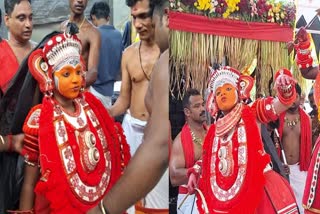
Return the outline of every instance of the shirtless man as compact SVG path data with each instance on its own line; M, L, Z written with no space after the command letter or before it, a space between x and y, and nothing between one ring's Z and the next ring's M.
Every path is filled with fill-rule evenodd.
M70 16L68 20L64 21L61 25L61 30L64 31L66 27L69 22L74 22L78 26L79 30L78 36L82 43L82 51L81 55L86 63L87 68L86 77L86 87L88 87L96 81L97 77L99 58L100 43L101 43L99 31L87 20L84 14L84 11L86 8L88 0L69 0Z
M119 97L115 103L110 109L110 114L115 117L125 113L129 108L129 113L124 116L123 127L129 143L131 155L133 155L140 144L143 134L143 130L149 117L149 113L148 113L144 103L144 98L149 84L152 71L154 64L158 60L160 52L158 47L154 40L154 29L152 25L152 21L149 6L149 0L127 0L127 4L131 9L131 13L134 25L140 37L140 41L131 45L124 51L121 64L122 78L121 88ZM138 131L134 133L133 129Z
M20 65L23 60L31 51L35 44L30 41L33 27L32 18L32 11L30 1L26 0L5 0L4 3L5 9L4 22L10 34L9 40L2 39L0 42L0 65L0 85L1 95L5 94L14 77L17 72ZM5 113L0 113L1 117L0 128L0 155L0 169L2 169L0 176L0 213L4 213L8 209L15 209L17 206L21 185L19 184L22 174L22 165L19 165L18 154L10 152L13 151L17 151L23 138L23 134L11 136L9 135L12 124L12 117L8 117L7 112ZM15 104L14 103L10 108L10 115L15 108Z
M183 99L183 105L186 123L182 129L182 131L178 134L173 143L171 155L169 164L171 184L174 186L179 186L178 204L177 211L179 213L191 213L195 214L198 213L197 207L195 203L195 195L191 195L182 203L188 192L187 186L188 180L187 174L188 168L192 167L201 157L202 151L202 146L205 136L207 132L205 124L206 118L205 112L204 101L198 90L193 89L189 89L186 93Z
M150 0L151 8L155 7L153 13L153 22L155 25L156 36L155 40L159 46L161 53L159 60L154 66L151 79L145 100L146 107L150 113L148 124L144 131L144 138L142 143L135 155L131 160L125 172L116 185L110 191L104 199L104 206L111 214L120 214L137 201L143 197L156 185L168 166L168 141L170 133L168 101L169 97L169 53L168 49L169 45L168 38L169 33L168 24L168 18L169 6L167 0Z
M302 200L306 179L308 169L311 157L312 145L311 120L308 114L301 108L300 104L301 94L301 90L300 85L296 84L297 97L296 100L290 108L285 112L280 115L279 119L280 123L279 127L279 131L288 165L288 169L290 184L294 192L299 209L300 213L303 213Z
M159 57L160 53L159 48L155 42L155 30L153 26L152 21L149 4L149 0L127 0L127 4L131 9L131 14L133 19L133 23L140 37L140 41L131 45L124 51L121 64L122 78L121 88L119 97L114 105L110 109L110 114L115 117L124 113L129 108L129 112L125 116L122 124L127 141L130 146L130 153L133 156L140 145L144 134L144 129L149 118L149 114L144 103L144 99L150 80L153 67ZM157 209L166 209L168 206L168 175L165 174L154 189L145 197L143 206L146 208Z

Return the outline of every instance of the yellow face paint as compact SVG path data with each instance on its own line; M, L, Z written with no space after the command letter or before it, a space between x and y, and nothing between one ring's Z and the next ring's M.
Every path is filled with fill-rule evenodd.
M81 87L82 79L83 79L82 72L82 66L78 63L75 67L71 65L67 65L63 66L60 70L54 72L54 76L55 86L59 93L66 98L73 99L77 97L79 95Z

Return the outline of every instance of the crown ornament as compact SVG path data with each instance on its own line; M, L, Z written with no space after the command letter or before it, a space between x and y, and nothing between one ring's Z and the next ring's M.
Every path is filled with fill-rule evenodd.
M51 96L54 88L53 73L66 65L70 65L75 66L80 63L85 71L85 66L81 57L81 50L82 46L80 41L76 34L78 30L77 26L73 23L69 23L65 32L54 36L47 41L42 49L40 48L32 52L29 57L28 61L28 65L31 73L38 82L41 90L44 94Z

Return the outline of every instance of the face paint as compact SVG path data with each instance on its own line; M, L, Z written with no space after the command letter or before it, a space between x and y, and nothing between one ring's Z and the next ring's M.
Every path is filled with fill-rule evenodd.
M60 94L66 98L70 99L74 99L75 98L79 95L81 87L82 79L82 68L80 64L79 64L74 67L75 66L67 65L63 66L60 70L54 72L54 78L55 86L57 90Z
M217 88L216 93L215 91L216 100L218 107L218 108L224 112L229 112L236 104L238 100L238 95L235 87L232 85L228 83L227 83L222 86Z

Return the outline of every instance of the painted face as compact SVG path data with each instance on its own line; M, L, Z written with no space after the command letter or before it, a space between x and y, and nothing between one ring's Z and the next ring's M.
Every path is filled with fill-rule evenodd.
M14 6L14 8L11 14L6 14L5 17L5 23L9 30L12 37L16 40L23 43L29 41L31 37L32 33L33 26L32 15L32 10L29 1L24 0Z
M139 36L141 40L148 40L152 38L154 38L154 29L150 12L149 4L149 0L140 0L142 1L137 1L137 3L132 7L131 8L131 13L133 21L133 23Z
M224 112L229 112L235 106L238 101L238 96L236 88L232 85L228 83L227 83L222 86L217 88L215 93L216 99L217 104L219 109Z
M82 73L82 66L78 63L75 67L71 65L66 65L59 70L54 72L54 79L56 90L64 97L69 99L73 99L77 97L79 94L81 88L82 78L83 78Z
M76 15L81 15L83 14L85 9L86 9L87 4L87 0L69 0L69 6L72 12Z

